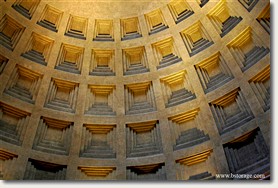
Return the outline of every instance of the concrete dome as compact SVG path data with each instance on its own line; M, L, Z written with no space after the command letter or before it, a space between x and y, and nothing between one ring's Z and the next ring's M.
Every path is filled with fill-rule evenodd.
M8 0L0 2L0 112L0 177L5 180L55 179L61 180L212 180L220 178L218 174L262 174L257 179L270 179L270 173L270 26L270 5L268 0L179 0L139 1L117 0L69 0Z

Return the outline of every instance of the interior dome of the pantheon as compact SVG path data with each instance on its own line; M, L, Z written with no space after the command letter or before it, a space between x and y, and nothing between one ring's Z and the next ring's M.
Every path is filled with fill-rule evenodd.
M221 178L218 174L261 174L251 179L270 179L270 45L270 0L101 0L1 0L0 6L0 178L6 180L46 180L213 180Z

